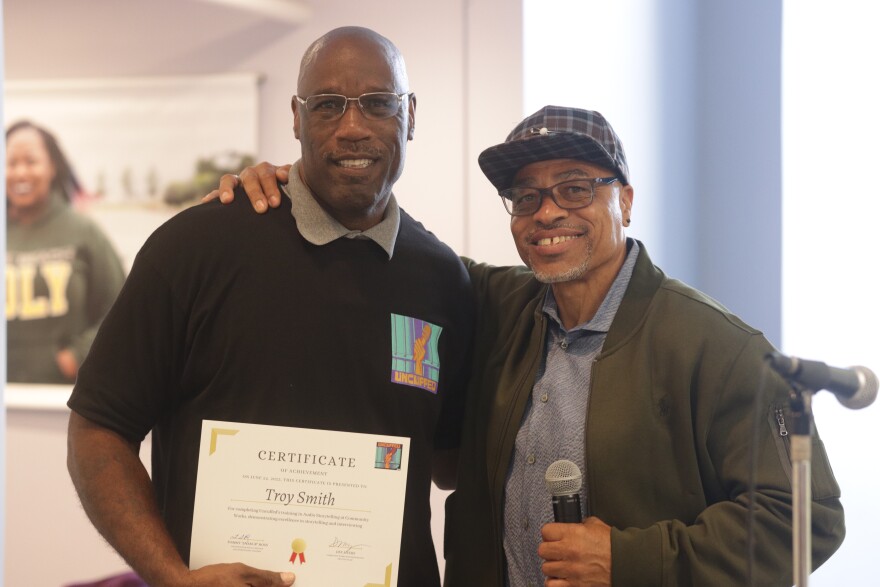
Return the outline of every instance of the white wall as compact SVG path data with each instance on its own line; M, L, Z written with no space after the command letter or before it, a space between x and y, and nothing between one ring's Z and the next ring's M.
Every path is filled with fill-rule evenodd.
M401 48L409 68L411 87L418 95L417 131L410 146L406 170L395 190L403 207L459 252L500 263L512 261L506 215L490 186L475 165L477 152L504 137L521 116L521 12L505 0L461 0L439 3L432 0L390 0L379 5L345 0L320 0L309 22L297 27L266 22L264 42L252 41L260 27L248 25L247 31L231 30L228 42L212 44L211 51L191 51L185 63L150 62L102 50L59 68L48 56L74 52L76 48L52 45L54 35L31 32L41 38L40 47L25 52L16 50L7 71L15 80L43 76L94 77L101 71L142 76L261 71L265 77L262 87L259 156L274 162L293 162L300 150L292 134L292 117L289 106L302 53L311 41L333 27L354 24L370 27L392 39ZM56 587L66 582L94 578L125 569L123 564L89 524L78 504L65 468L66 409L10 408L6 442L9 447L5 584ZM131 5L132 15L117 22L101 22L100 9L65 12L66 25L88 43L90 38L107 38L120 23L144 18L132 5L119 3L114 10ZM39 16L71 9L63 0L14 0L13 14L37 27L53 25ZM169 23L158 35L187 34L185 30L175 31L175 10L185 4L159 0L151 3ZM444 492L436 491L433 497L435 543L441 548ZM223 12L221 21L202 22L204 27L231 28Z
M784 171L783 176L783 348L787 353L840 366L863 364L880 373L880 312L877 308L876 259L880 252L875 223L880 211L880 188L871 175L879 153L876 138L880 133L880 92L874 72L880 43L876 30L880 20L878 5L854 0L839 0L832 8L825 2L799 0L785 3L783 110ZM833 587L839 585L876 584L877 529L880 525L877 490L880 485L880 462L875 453L880 447L880 404L855 412L839 405L830 393L817 394L813 412L840 486L846 515L847 537L839 552L814 574L810 585Z
M8 413L7 442L6 534L5 565L3 579L7 586L59 587L80 580L95 579L125 570L125 564L97 533L86 518L67 475L66 462L66 430L68 413L66 409L11 408ZM150 453L148 443L141 455L148 463ZM7 396L15 393L7 390Z

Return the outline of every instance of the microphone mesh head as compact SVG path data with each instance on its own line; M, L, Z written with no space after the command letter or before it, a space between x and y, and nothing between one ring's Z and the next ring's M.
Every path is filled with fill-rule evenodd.
M859 388L851 397L845 398L838 395L837 398L841 404L850 409L862 409L872 404L877 397L879 384L877 375L865 366L855 366L850 368L856 373L859 383Z
M558 460L550 464L545 473L545 483L548 491L554 496L569 495L579 493L582 485L582 478L581 473L576 464L568 460Z

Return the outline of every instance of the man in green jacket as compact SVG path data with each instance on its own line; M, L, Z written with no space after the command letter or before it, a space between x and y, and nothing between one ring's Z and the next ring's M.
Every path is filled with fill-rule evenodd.
M478 162L498 191L511 218L511 233L527 269L491 267L467 261L479 306L474 367L455 490L446 505L446 587L595 586L788 586L792 584L792 489L788 431L788 385L767 370L763 357L773 349L764 336L705 295L663 274L651 261L643 244L624 235L631 221L634 194L622 145L607 121L597 112L549 105L520 122L503 143L483 151ZM840 493L818 436L813 441L812 480L812 562L817 567L837 549L845 535ZM582 523L556 523L543 477L549 465L562 458L576 463L585 480L579 494L585 518ZM262 199L252 170L248 170L251 201ZM274 168L263 166L258 174L271 179Z
M481 153L480 166L504 199L517 249L531 271L470 266L480 308L474 374L456 491L448 502L446 585L539 585L549 576L548 585L651 585L740 586L750 584L748 558L750 451L754 450L754 558L750 571L754 585L792 585L792 503L788 430L788 388L780 378L768 374L763 357L773 349L764 337L707 296L666 276L652 264L644 245L624 236L632 216L633 190L622 145L606 120L596 112L548 106L520 123L503 143ZM818 438L813 459L813 561L818 566L837 549L845 533L839 491ZM579 464L585 480L580 496L587 516L581 524L552 524L553 513L541 483L548 464L563 458ZM753 445L753 418L760 419Z

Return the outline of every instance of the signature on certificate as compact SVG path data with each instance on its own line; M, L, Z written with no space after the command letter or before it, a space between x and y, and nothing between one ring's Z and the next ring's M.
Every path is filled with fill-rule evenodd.
M333 541L328 546L336 549L342 554L354 554L358 551L362 550L367 545L361 544L351 544L334 536Z

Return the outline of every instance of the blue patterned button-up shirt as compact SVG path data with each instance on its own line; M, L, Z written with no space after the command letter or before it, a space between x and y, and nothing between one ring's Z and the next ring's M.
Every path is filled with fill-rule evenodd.
M639 250L638 243L631 241L632 245L621 269L596 314L590 321L566 331L559 318L557 304L551 289L547 294L542 311L549 317L543 359L518 433L506 483L504 511L504 548L508 568L507 584L511 587L542 587L545 578L541 571L542 560L537 554L543 525L554 521L551 498L545 486L544 475L549 465L559 459L567 459L577 464L585 481L589 473L584 455L586 417L591 384L591 370L595 358L600 352L609 329L629 283ZM580 495L581 503L586 505L586 494L583 486Z

